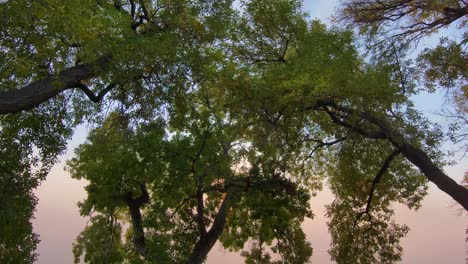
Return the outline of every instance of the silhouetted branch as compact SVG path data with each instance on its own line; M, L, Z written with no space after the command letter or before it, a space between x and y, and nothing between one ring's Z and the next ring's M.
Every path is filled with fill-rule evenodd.
M101 101L106 94L116 86L114 83L110 84L104 89L97 94L99 95L94 95L94 93L84 84L80 82L77 85L77 87L83 91L88 97L92 102L97 103Z
M324 142L320 140L308 139L304 140L307 141L311 141L319 143L314 148L309 154L306 158L307 159L311 158L314 153L319 149L326 146L330 146L335 145L342 142L347 138L345 137L344 137L328 142Z
M364 214L366 214L370 217L371 217L370 213L371 205L375 190L376 187L380 182L383 176L388 169L391 163L394 159L395 157L401 153L400 150L394 150L387 158L382 166L374 179L373 179L370 191L369 192L368 199L367 201L365 210L359 213L358 214L354 222L353 229L353 231L358 222Z

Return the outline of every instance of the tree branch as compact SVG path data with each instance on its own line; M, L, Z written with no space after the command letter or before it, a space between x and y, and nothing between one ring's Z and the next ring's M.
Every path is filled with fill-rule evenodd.
M370 131L366 130L361 127L354 124L351 124L344 121L339 118L336 114L329 110L329 109L325 108L325 112L329 115L333 122L342 126L358 133L366 137L366 138L379 139L385 139L386 137L384 133L374 131Z
M80 82L80 83L77 84L77 88L81 89L88 97L91 101L95 103L99 103L108 92L113 89L116 85L113 83L109 84L105 89L99 92L97 96L84 84Z
M370 191L369 192L368 199L367 201L365 210L359 213L357 216L353 226L353 231L357 223L364 214L368 214L370 217L370 213L371 205L372 201L377 184L379 184L383 176L388 169L391 163L394 159L395 157L401 153L398 149L392 152L387 158L382 166L374 179L373 179Z
M207 235L206 227L204 219L204 205L203 194L202 181L202 177L200 176L198 177L197 196L197 222L199 230L201 237L203 237Z
M345 137L339 138L335 140L328 142L324 142L320 140L310 140L306 139L305 141L311 141L316 142L318 143L305 159L306 160L312 157L313 154L319 149L326 146L332 146L340 143L346 140L346 135Z
M29 110L54 97L65 90L73 88L80 88L81 81L93 78L104 72L110 61L110 57L105 56L90 64L78 65L67 69L59 73L58 75L45 78L34 82L22 88L15 90L0 91L0 114L17 113L24 110Z
M460 185L441 170L423 150L407 141L404 136L387 121L383 117L378 117L368 112L354 110L350 108L338 105L334 103L328 103L328 106L349 115L355 115L378 127L380 131L378 133L379 137L375 137L374 132L365 131L363 128L340 121L336 122L337 118L330 115L333 121L336 123L361 134L365 137L370 138L386 139L391 143L414 165L419 168L429 181L433 182L438 188L448 194L468 211L468 189Z
M198 175L197 180L197 219L198 228L201 236L202 237L206 236L207 230L206 232L206 227L204 219L204 209L203 192L204 194L203 187L203 175ZM207 140L209 135L209 133L205 133L202 144L198 152L192 162L192 164L191 169L193 174L196 175L195 170L196 163L197 163L200 158L203 151L206 145Z

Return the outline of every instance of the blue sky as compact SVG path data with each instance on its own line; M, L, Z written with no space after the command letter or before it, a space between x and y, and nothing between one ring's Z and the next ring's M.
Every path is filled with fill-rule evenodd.
M312 19L318 19L326 23L330 23L330 16L333 15L334 10L336 7L338 3L338 1L334 0L305 0L303 3L304 10L306 10L310 15Z

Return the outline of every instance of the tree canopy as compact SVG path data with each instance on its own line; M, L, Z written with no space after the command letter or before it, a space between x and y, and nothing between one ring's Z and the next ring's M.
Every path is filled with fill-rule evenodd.
M74 178L87 180L87 198L79 204L81 214L92 219L73 244L74 262L99 263L202 263L217 241L229 250L241 252L247 263L307 263L313 251L301 228L304 219L314 217L308 204L325 181L336 196L327 209L332 240L330 255L337 263L394 263L401 259L402 249L398 241L408 232L408 227L394 222L392 204L396 201L416 210L426 193L429 180L468 210L468 190L454 181L442 170L445 160L439 146L443 133L414 108L410 97L417 93L413 83L401 84L404 73L396 60L366 60L358 51L353 33L340 28L328 28L319 21L310 20L302 10L300 2L291 0L263 0L241 1L239 7L232 1L129 0L97 1L78 0L34 1L1 1L2 23L0 29L0 150L3 158L0 162L1 197L0 214L0 262L32 263L36 257L34 250L38 242L30 223L36 201L32 191L42 181L65 147L77 125L86 122L94 126L86 141L75 150L75 157L68 161L67 168Z
M375 0L369 1L345 0L340 7L338 18L346 25L357 29L366 38L367 48L376 52L373 54L386 60L394 60L396 65L399 69L397 73L403 86L407 89L414 89L407 80L411 78L418 78L423 85L416 86L431 92L443 89L450 105L443 115L453 120L450 130L451 140L455 143L461 143L461 148L465 154L468 150L467 137L468 123L466 119L468 108L467 64L468 58L467 51L467 23L468 5L467 1L437 0L424 1L414 0L407 1L397 0ZM439 37L439 43L435 45L423 45L428 38L435 39ZM415 63L407 59L408 54L416 58ZM419 52L415 54L415 48Z

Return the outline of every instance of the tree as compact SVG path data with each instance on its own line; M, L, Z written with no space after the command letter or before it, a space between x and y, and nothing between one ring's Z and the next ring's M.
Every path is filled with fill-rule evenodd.
M32 263L36 258L34 251L39 240L37 235L32 233L33 229L30 221L33 216L37 200L33 192L46 177L51 167L55 164L58 155L65 151L66 143L72 133L72 122L63 112L58 101L53 101L49 106L37 108L33 111L17 116L8 115L0 116L0 154L2 158L0 162L0 183L1 187L0 212L0 261L7 263Z
M380 62L368 64L361 60L352 45L351 35L337 31L329 31L316 22L307 34L302 35L299 46L294 49L295 54L282 64L261 65L261 78L253 78L246 92L238 92L245 83L234 85L231 92L239 96L238 102L246 105L241 109L236 109L247 124L255 124L256 140L274 142L274 150L290 146L293 140L300 144L293 149L287 149L283 154L316 159L313 168L318 169L323 166L317 173L331 177L336 173L334 158L344 159L350 168L345 171L347 177L341 176L339 186L332 188L338 200L329 208L330 224L335 246L331 253L339 263L346 263L351 255L359 263L396 262L402 253L397 241L408 231L406 227L388 223L392 214L389 204L393 201L403 202L414 209L425 192L425 181L412 169L413 165L419 168L424 175L443 189L453 189L446 192L466 206L467 190L452 180L439 169L441 154L435 151L442 133L432 127L411 105L411 101L401 91L399 79L395 78L393 66ZM394 152L407 158L398 162L405 171L388 171L389 163L382 161L382 173L376 163L376 157ZM361 232L359 239L363 245L373 245L372 250L363 251L356 247L356 241L349 238L353 224L364 229L369 228L360 224L361 219L378 225L370 225L372 233ZM395 186L380 189L382 201L374 201L373 196L379 182L389 173ZM348 144L356 148L366 145L366 155L353 155L349 152L342 153L331 150L322 150L326 147L342 149ZM373 203L378 203L375 215L371 212ZM379 233L379 239L373 240L375 233ZM399 185L397 180L407 183ZM410 193L415 196L406 196Z
M438 132L430 130L428 125L408 104L408 99L399 93L398 82L392 79L391 68L384 65L373 65L360 71L353 70L364 63L358 56L351 43L351 34L337 31L329 31L317 22L298 40L294 55L283 62L266 64L263 60L253 65L242 65L235 70L237 79L227 79L230 84L226 85L226 77L233 78L232 69L227 67L220 71L217 79L200 83L193 95L197 100L188 109L207 108L214 116L188 110L179 114L173 128L199 139L185 141L182 145L192 159L192 163L181 158L183 150L169 151L178 153L176 166L183 167L168 175L177 175L194 167L193 159L203 167L217 162L201 159L206 147L225 144L215 144L208 139L205 128L215 122L219 130L214 135L232 136L232 130L247 141L253 153L273 163L248 159L253 168L259 164L264 164L261 171L273 170L269 177L278 169L311 187L316 186L318 179L313 177L310 183L307 178L315 173L329 176L337 199L328 209L334 246L330 253L339 263L354 259L359 263L383 262L392 263L399 260L402 251L398 241L408 231L407 227L389 222L393 213L390 207L391 202L398 201L406 204L411 208L417 208L426 190L426 180L412 167L411 162L421 168L429 180L447 182L456 189L447 191L463 203L467 192L445 175L434 176L424 166L437 167L421 149L425 149L433 158L437 158L438 152L428 152L437 145ZM265 221L261 217L260 226L252 225L263 231L249 253L243 253L247 261L258 262L268 262L272 259L264 253L262 243L272 235L264 225ZM201 224L200 212L204 200L198 196L197 209L188 210L197 214L191 217L199 220L190 227L198 231L198 242L207 241L202 239L205 225ZM244 231L234 230L234 238L247 237L258 232L247 231L252 224L242 224ZM184 196L196 198L200 189L207 189L198 183ZM191 246L183 244L168 251L180 253ZM370 245L366 252L355 247L357 239L363 245ZM374 159L381 153L393 153L382 161ZM256 203L255 210L272 208ZM402 105L408 106L404 112L393 108ZM190 223L190 217L184 217L180 225ZM226 247L237 243L221 239ZM198 148L191 150L191 141L198 142ZM192 241L184 234L180 234L183 242ZM236 212L248 219L239 206ZM401 127L407 137L402 137L397 127ZM361 101L364 96L371 97L373 101ZM260 215L275 216L270 210ZM273 235L282 236L275 226ZM227 126L224 122L230 121L236 126ZM244 74L244 66L248 67L248 74ZM289 229L288 234L295 234L294 229ZM207 255L203 252L196 250L202 257ZM301 253L306 252L303 246L295 246L302 249ZM230 230L228 217L226 229ZM259 57L266 57L260 50ZM388 122L386 115L393 115ZM226 142L242 142L232 139ZM274 210L282 207L274 204ZM277 249L285 246L278 243ZM323 150L327 146L335 149ZM420 160L430 160L427 164ZM197 243L196 249L203 247ZM394 161L399 164L391 167ZM332 136L337 139L328 141ZM406 158L396 157L401 154ZM164 187L166 193L170 188ZM298 257L302 254L292 253Z
M248 263L305 263L313 252L300 227L305 217L312 217L308 205L311 196L327 179L337 198L328 208L333 244L331 255L340 264L352 259L359 263L398 261L402 250L398 241L407 231L406 226L392 223L391 202L400 202L416 209L425 193L427 179L468 209L468 191L449 178L440 168L444 163L438 147L442 134L413 108L410 97L416 90L402 92L400 68L390 61L366 61L358 54L352 33L334 28L328 29L317 21L308 21L299 1L281 0L269 1L263 0L243 1L239 9L232 8L232 1L73 1L34 2L20 1L2 3L5 20L1 27L2 77L3 104L43 88L44 96L34 97L20 107L6 107L8 113L0 116L2 153L12 158L1 162L8 180L25 178L27 188L14 190L22 193L20 205L27 213L20 215L29 244L23 248L30 257L37 239L28 227L35 199L30 193L45 176L77 124L87 120L96 127L68 165L73 178L89 180L88 197L80 206L82 215L92 215L91 224L78 237L74 246L76 261L83 255L86 262L202 262L217 240L229 249L242 251ZM0 246L16 254L17 242L4 241ZM356 242L369 246L369 251L361 251ZM16 19L19 10L32 10ZM0 213L13 211L4 205ZM83 90L91 102L82 96Z
M431 34L442 28L446 27L460 19L461 27L465 22L465 16L468 10L466 1L448 0L439 1L397 0L386 0L382 1L376 0L369 1L351 0L343 2L341 18L357 25L363 31L371 34L375 34L382 30L392 38L397 38L401 36L409 39L406 41L412 41Z
M5 55L2 59L2 90L0 96L0 114L13 113L30 109L69 89L76 88L81 89L93 101L99 101L115 84L126 85L130 81L137 82L145 80L151 83L151 73L157 69L158 78L168 81L172 66L179 66L195 58L200 44L208 45L223 37L223 25L227 25L230 18L230 1L209 1L202 3L192 3L188 1L167 1L160 3L153 1L77 1L55 1L44 3L32 3L28 1L5 1L1 3L4 21L1 28L2 40L1 46ZM138 55L130 53L130 49L144 51ZM100 91L95 97L89 86ZM159 45L147 45L154 42ZM180 53L182 47L186 53ZM111 83L107 87L102 83ZM186 60L181 57L191 58Z
M361 34L367 37L373 48L377 50L377 56L383 56L386 60L391 59L395 61L397 67L400 68L399 73L403 88L409 78L419 77L427 90L434 92L437 88L444 88L454 110L444 114L448 117L455 118L453 123L450 127L450 136L453 143L463 143L464 153L468 150L466 142L466 119L468 99L467 86L467 73L466 64L468 57L466 50L467 38L465 30L467 21L468 5L467 1L454 1L450 0L438 1L403 1L399 0L379 1L366 1L353 0L344 2L340 8L339 18L348 25L358 27ZM437 33L441 36L438 45L432 48L424 48L418 55L416 65L412 65L408 62L404 62L405 50L417 47L420 41ZM454 28L460 29L460 35L450 34L443 29ZM417 77L407 76L418 70ZM417 70L408 67L417 67Z
M308 207L308 191L289 180L275 167L259 167L259 161L250 169L242 168L239 162L248 163L247 159L254 157L255 148L245 152L232 146L233 140L229 136L229 123L218 124L209 122L211 115L203 105L197 114L190 119L191 129L166 139L163 123L154 123L143 126L135 131L128 127L124 116L112 114L104 125L90 134L89 142L77 148L77 156L68 163L73 177L89 180L88 197L81 207L83 215L93 214L93 221L78 238L74 248L76 260L84 253L86 262L108 262L111 257L123 255L127 260L169 263L202 263L213 246L220 238L225 247L240 251L249 238L260 239L259 248L278 240L272 250L282 255L287 263L306 263L311 254L310 246L299 226L306 216L312 217ZM107 229L120 228L128 218L132 227L127 233L129 244L111 251L94 250L99 241L120 241L119 236L109 239ZM114 242L117 247L122 242ZM225 129L219 130L221 124ZM274 173L273 177L267 173Z
M115 102L120 102L122 107L131 108L141 116L153 116L159 104L171 94L182 94L187 87L188 65L199 61L203 49L222 38L225 31L222 21L230 19L230 1L193 2L189 1L165 1L164 5L155 1L57 1L42 2L20 1L1 1L2 24L0 28L0 126L2 165L2 185L11 186L13 176L18 179L12 182L28 182L20 187L14 203L5 198L1 203L2 222L7 230L32 230L30 221L36 200L32 192L45 177L59 155L63 152L75 126L86 120L94 122L106 115L104 110ZM4 238L0 247L9 252L18 249L17 241ZM14 204L18 204L25 211L23 220L14 223L11 212L17 211ZM23 247L32 254L38 236L30 234L32 245ZM106 94L110 101L95 105L88 102L100 102Z

